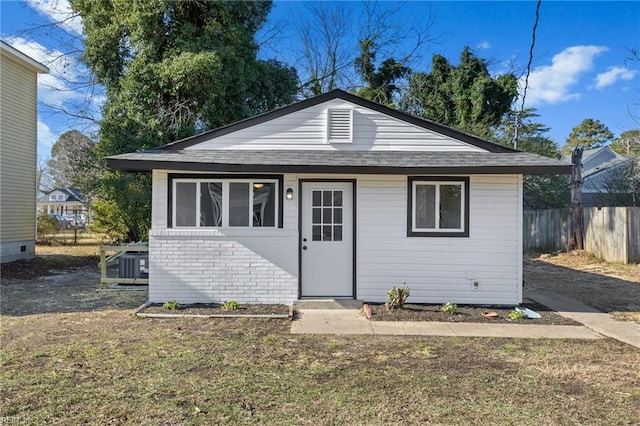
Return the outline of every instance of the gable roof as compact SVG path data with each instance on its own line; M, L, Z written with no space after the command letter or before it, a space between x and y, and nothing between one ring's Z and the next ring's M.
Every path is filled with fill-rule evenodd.
M450 137L491 152L516 152L516 150L483 139L469 134L402 111L385 106L338 89L326 93L281 107L265 113L236 122L159 147L158 150L175 150L188 148L211 139L226 135L253 126L320 104L336 99L340 99L414 125L418 127Z
M157 169L220 172L309 173L450 174L454 173L483 174L567 174L571 172L571 164L558 160L518 151L436 123L367 100L337 89L330 92L225 126L150 150L107 157L106 166L124 171L141 172ZM311 107L335 99L340 99L433 132L439 133L482 149L484 151L464 152L443 151L345 150L308 150L256 149L198 149L195 145Z
M66 187L64 188L56 188L50 191L44 193L42 196L38 197L41 202L48 202L48 198L52 193L57 192L67 196L64 201L57 201L58 203L63 202L75 202L84 203L86 200L80 189L76 188Z

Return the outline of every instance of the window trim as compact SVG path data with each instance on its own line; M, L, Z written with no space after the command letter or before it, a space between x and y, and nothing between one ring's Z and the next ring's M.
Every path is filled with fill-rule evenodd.
M176 174L168 173L167 222L167 229L195 229L200 230L217 229L215 230L223 229L227 230L232 229L253 229L258 230L283 229L283 216L284 180L283 175L253 174ZM223 222L222 226L199 226L199 221L196 221L196 226L175 226L174 205L173 206L175 185L175 181L192 181L197 183L206 182L222 182L226 192L223 188ZM228 184L232 182L256 182L254 181L272 182L276 183L276 217L275 226L268 226L254 227L251 220L249 226L228 226ZM196 194L196 205L199 205L199 198ZM198 195L200 190L200 185L196 185ZM224 204L226 201L226 208Z
M453 176L409 176L407 184L407 237L469 237L469 196L470 192L469 177ZM462 222L463 226L462 230L450 231L452 230L429 230L417 229L413 226L415 215L414 209L415 189L417 184L434 184L439 185L447 182L456 183L461 183L463 192L462 201Z

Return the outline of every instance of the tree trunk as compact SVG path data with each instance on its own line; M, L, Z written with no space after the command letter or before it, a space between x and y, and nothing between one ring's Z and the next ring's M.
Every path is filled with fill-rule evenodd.
M569 246L569 250L582 250L584 247L583 222L583 209L581 187L581 162L583 151L583 147L576 147L572 153L572 161L573 167L572 171L571 188L572 212L571 232Z

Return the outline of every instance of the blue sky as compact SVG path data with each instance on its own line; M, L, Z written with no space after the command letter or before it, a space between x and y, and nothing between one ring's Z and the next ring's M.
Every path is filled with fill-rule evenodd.
M537 108L540 122L551 128L549 135L561 146L572 128L586 118L599 119L616 135L624 131L640 127L630 114L640 115L640 62L630 60L630 48L640 49L640 2L566 2L542 1L526 106ZM528 60L536 3L532 1L508 2L415 2L405 2L390 23L404 29L423 26L430 17L434 21L429 33L435 40L421 46L411 65L415 70L428 71L432 54L439 52L455 64L465 44L470 46L477 55L491 61L491 71L496 74L512 70L519 76L524 72ZM87 132L96 129L92 123L53 112L47 105L78 112L88 112L98 118L100 103L105 99L102 91L73 90L70 81L83 81L89 72L71 56L60 55L72 49L62 43L69 38L57 28L43 27L35 31L25 30L68 17L68 0L33 0L17 2L1 0L0 5L0 31L2 40L49 66L52 71L50 75L39 77L39 155L48 156L51 146L63 132L74 128ZM267 26L281 25L278 36L265 45L261 52L262 57L275 57L292 65L300 63L300 24L308 19L308 6L302 2L276 1ZM344 35L344 49L357 49L357 37L361 33L364 16L362 3L350 2L343 5L349 16L349 25ZM65 21L63 29L72 35L81 35L82 25L78 18ZM387 54L402 55L415 43L410 39ZM381 10L397 7L394 2L381 2ZM82 103L90 98L93 104Z

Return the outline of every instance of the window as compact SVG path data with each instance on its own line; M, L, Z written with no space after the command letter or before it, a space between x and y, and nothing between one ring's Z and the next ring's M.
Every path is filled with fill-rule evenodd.
M279 201L282 184L280 179L267 178L246 179L171 177L170 213L171 220L169 226L180 227L281 227L281 220L277 220L282 207Z
M465 177L409 177L408 206L408 236L416 236L465 237L469 236L469 179Z
M312 190L312 241L342 241L343 227L343 190Z

